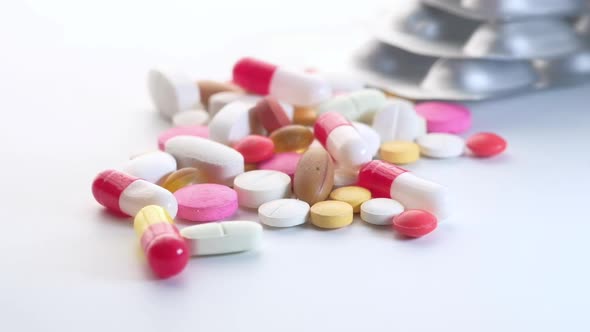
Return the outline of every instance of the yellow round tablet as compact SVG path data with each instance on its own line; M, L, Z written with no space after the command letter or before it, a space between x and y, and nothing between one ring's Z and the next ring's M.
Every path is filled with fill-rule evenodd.
M380 147L379 155L382 160L395 164L406 164L414 162L418 160L420 156L420 148L416 143L408 141L391 141L383 143Z
M340 201L350 204L353 208L353 212L356 213L360 212L360 205L371 198L371 192L363 187L355 186L346 186L334 190L330 193L329 198L333 200Z
M351 205L347 203L339 201L323 201L315 203L311 208L310 213L311 222L317 227L331 229L345 227L352 223L353 219L353 209Z

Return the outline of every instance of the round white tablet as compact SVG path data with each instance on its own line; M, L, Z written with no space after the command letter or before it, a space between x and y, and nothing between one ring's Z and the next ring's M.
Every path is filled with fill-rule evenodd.
M295 199L280 199L267 202L261 205L258 209L258 214L261 222L266 225L274 227L291 227L303 224L307 221L309 215L310 205L304 201Z
M404 211L404 207L398 201L387 198L374 198L363 203L360 208L360 216L362 220L368 223L376 225L389 225L393 223L393 218Z
M284 198L290 196L291 182L291 178L286 174L278 171L270 170L254 170L238 175L234 180L234 189L238 195L238 202L240 206L251 208L257 208L264 203L274 200Z
M419 145L421 154L428 157L435 158L448 158L457 157L463 154L465 145L464 139L456 135L445 133L431 133L417 138L415 142Z
M159 112L167 118L171 118L177 113L184 110L195 108L200 105L200 92L196 82L182 74L177 72L154 69L149 72L148 77L148 87L152 100Z
M421 133L421 129L422 123L414 108L414 104L408 101L399 99L389 99L383 108L376 112L372 125L373 129L379 134L382 142L399 140L412 141Z
M353 126L359 133L365 142L368 148L369 152L371 156L376 156L378 152L381 143L381 139L378 133L371 127L363 123L357 122L350 122Z
M179 112L173 116L172 121L175 126L194 126L205 125L209 120L209 113L204 110L200 109L191 110L183 111Z

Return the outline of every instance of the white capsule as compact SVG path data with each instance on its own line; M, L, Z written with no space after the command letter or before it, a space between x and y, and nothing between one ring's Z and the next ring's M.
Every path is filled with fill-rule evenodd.
M353 126L359 133L367 145L369 153L373 157L377 155L381 144L380 137L378 133L371 127L363 123L357 122L350 122Z
M287 198L288 199L280 199L267 202L261 205L258 209L258 214L260 221L266 225L274 227L291 227L303 224L307 221L309 215L310 207L308 203L300 200Z
M168 153L161 151L153 151L138 155L128 161L121 167L121 171L128 174L145 180L149 182L155 183L160 180L163 176L176 170L177 166L176 161L173 156Z
M240 206L251 208L257 208L261 205L267 202L287 197L291 194L291 178L286 174L278 171L268 170L255 170L239 174L234 180L234 189L238 195L238 202Z
M398 201L387 198L375 198L364 202L361 206L360 211L360 216L362 220L368 223L376 225L389 225L393 223L393 218L403 212L404 208Z
M362 117L366 117L368 113L373 113L382 108L386 102L386 97L384 93L375 89L363 89L361 90L342 95L336 96L320 105L318 109L318 113L321 114L328 112L337 112L345 116L349 120L353 121L358 120Z
M405 172L396 177L390 189L390 196L403 203L405 209L421 209L432 213L442 220L448 216L450 208L449 196L446 188L438 184L416 176L410 172Z
M418 137L423 131L423 125L419 117L415 111L414 106L411 102L399 99L390 99L383 108L376 113L373 122L373 128L379 133L382 142L399 140L408 141L412 141Z
M209 124L209 138L214 141L227 145L231 145L243 138L252 134L261 134L263 130L262 126L257 121L253 121L253 115L249 110L254 107L254 103L242 100L238 100L230 103L223 107L211 120Z
M242 155L234 149L219 143L203 138L191 136L177 136L167 141L164 150L174 156L177 162L178 168L193 167L198 169L204 172L211 183L217 183L231 186L235 177L244 172L244 160Z
M189 242L192 256L197 256L221 254L231 253L245 251L254 249L258 247L262 240L262 228L260 224L250 221L229 221L225 222L219 222L197 225L184 228L180 232L183 237Z
M201 109L191 110L183 111L179 112L172 117L172 123L176 126L195 126L206 125L209 120L209 114L205 111Z
M151 98L158 111L164 116L171 119L177 112L200 107L200 92L196 82L184 75L178 72L155 69L149 72L148 77L148 87Z
M428 157L435 158L450 158L457 157L463 154L465 147L465 143L464 139L456 135L445 133L431 133L417 138L415 142L419 145L421 154Z
M120 193L119 204L120 210L129 215L134 216L144 207L150 205L157 205L162 207L167 210L172 219L176 216L178 208L177 200L175 198L169 191L150 182L140 179L132 182Z
M352 125L344 125L336 128L331 131L327 139L326 148L331 155L341 167L356 169L372 159L372 156L367 145L358 132Z

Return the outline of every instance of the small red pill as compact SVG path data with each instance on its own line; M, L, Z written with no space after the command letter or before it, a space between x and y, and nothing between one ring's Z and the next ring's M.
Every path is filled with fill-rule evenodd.
M437 226L437 218L432 214L426 211L414 209L416 210L407 210L393 218L393 229L403 235L409 237L417 238L425 235L433 231Z
M264 136L256 135L250 135L241 139L233 145L234 149L238 151L244 158L245 163L256 163L270 159L274 153L274 145L273 141L269 138Z
M493 133L485 132L481 132L473 135L467 139L466 144L469 149L473 154L474 156L483 158L490 157L497 155L501 153L505 150L507 146L507 142L501 137Z

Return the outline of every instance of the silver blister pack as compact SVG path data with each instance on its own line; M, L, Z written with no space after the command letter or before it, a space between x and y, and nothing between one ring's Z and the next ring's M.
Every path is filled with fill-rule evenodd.
M479 100L533 89L541 79L532 62L523 60L507 61L472 59L441 59L434 57L417 55L393 46L379 42L370 42L354 60L355 73L370 85L407 98L421 100L426 99L449 100Z
M583 38L572 21L560 18L553 18L535 19L502 23L484 22L476 21L451 14L436 8L429 7L413 0L382 19L376 28L375 35L377 39L385 43L404 49L413 53L437 57L454 58L469 58L507 60L560 57L582 49L584 45Z
M353 65L355 73L369 85L410 99L421 100L480 100L554 87L585 82L590 82L590 48L580 51L565 57L548 60L523 60L507 61L472 59L448 59L417 55L384 43L373 41L364 47L362 52L355 57Z
M454 14L468 18L491 21L505 21L536 17L565 16L579 15L581 12L586 11L590 8L590 0L421 0L431 6L436 7Z

